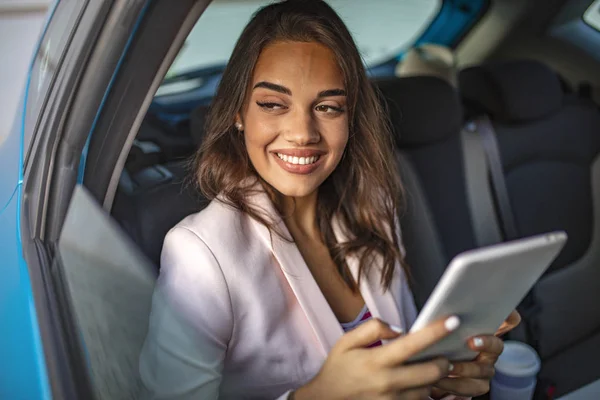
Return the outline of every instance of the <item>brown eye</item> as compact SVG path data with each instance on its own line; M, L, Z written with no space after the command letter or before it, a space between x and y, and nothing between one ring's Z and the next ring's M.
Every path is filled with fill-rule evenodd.
M330 113L328 114L335 113L341 113L344 111L343 109L339 107L335 107L330 105L319 105L314 109L319 112Z
M280 104L271 102L257 102L256 104L260 107L266 110L278 110L284 108L284 106Z

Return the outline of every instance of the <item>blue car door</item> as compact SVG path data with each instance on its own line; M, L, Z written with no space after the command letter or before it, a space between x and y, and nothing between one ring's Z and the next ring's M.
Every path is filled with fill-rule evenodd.
M138 318L143 328L154 278L151 274L132 272L131 268L145 271L145 259L108 219L106 212L110 206L122 164L155 91L194 23L209 1L181 0L59 0L54 3L32 63L20 113L14 131L0 146L0 163L10 183L0 182L0 250L3 276L0 285L0 399L106 399L135 398L136 342L120 341L122 347L113 347L119 324ZM114 296L126 303L106 302L117 285L127 281L127 276L134 277L130 288L138 288L138 292L116 291L131 294L130 299L139 299L140 308L124 307L137 302ZM82 250L90 247L108 257L105 266L115 262L110 256L119 255L129 269L102 269ZM95 273L113 271L103 280ZM132 354L126 361L117 357L124 354ZM128 380L125 369L133 374ZM119 317L111 320L110 313Z

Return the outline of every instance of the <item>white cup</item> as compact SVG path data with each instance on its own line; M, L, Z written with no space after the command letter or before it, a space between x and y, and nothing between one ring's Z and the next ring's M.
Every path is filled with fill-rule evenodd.
M517 341L506 341L504 349L496 364L496 374L492 380L491 385L491 400L531 400L535 391L537 380L537 375L541 367L541 362L539 357L535 350L528 345Z

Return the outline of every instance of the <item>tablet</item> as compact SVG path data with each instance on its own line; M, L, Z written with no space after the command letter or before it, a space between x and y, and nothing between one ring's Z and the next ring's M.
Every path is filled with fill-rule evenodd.
M414 332L439 319L457 314L461 321L461 326L447 337L410 360L419 361L435 357L442 356L454 361L472 360L477 354L468 348L466 343L469 338L477 335L494 334L503 322L517 306L558 255L566 242L567 238L566 232L558 231L473 250L459 254L452 260L419 314L409 332Z

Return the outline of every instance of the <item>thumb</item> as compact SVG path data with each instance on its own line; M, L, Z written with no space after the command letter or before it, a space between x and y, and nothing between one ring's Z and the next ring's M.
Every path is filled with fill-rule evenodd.
M380 340L393 339L404 333L401 328L386 323L378 319L371 319L371 320L363 324L343 335L338 344L341 350L348 350L356 348L364 348Z

